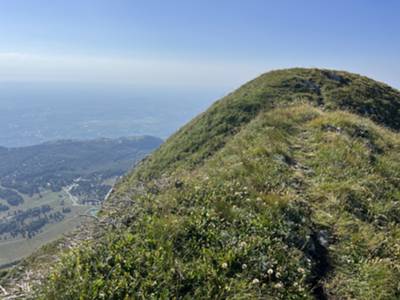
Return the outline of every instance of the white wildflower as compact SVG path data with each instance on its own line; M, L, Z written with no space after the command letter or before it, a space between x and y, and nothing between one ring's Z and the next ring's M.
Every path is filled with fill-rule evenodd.
M267 271L268 275L272 275L274 272L272 269L268 269Z
M255 278L254 280L253 278L252 284L258 284L260 282L259 279Z
M277 289L279 289L283 288L283 284L279 282L280 283L278 283L273 286Z
M247 243L243 241L239 243L239 247L243 248L247 246Z
M225 261L224 264L223 262L221 266L223 269L227 269L228 265Z

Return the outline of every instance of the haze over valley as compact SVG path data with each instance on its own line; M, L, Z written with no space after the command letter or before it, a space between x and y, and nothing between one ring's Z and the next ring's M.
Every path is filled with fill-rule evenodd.
M141 88L109 86L84 86L77 84L59 84L21 83L17 84L5 83L0 83L0 146L9 147L15 147L31 145L53 140L68 139L91 139L104 137L113 138L136 135L152 135L165 139L186 122L206 108L214 98L223 95L224 89L192 90L181 90L155 87L146 91Z

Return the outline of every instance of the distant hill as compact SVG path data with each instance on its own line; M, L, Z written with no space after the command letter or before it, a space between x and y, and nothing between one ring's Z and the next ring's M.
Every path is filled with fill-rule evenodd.
M46 241L59 237L79 223L78 216L96 210L109 192L115 181L129 170L139 161L162 143L161 139L149 136L113 139L99 139L86 141L76 140L66 140L49 142L33 146L17 148L0 148L0 265L12 262L31 252Z
M16 282L36 288L34 296L41 299L399 299L400 265L400 134L400 92L390 87L362 76L340 71L312 69L289 69L267 73L251 81L217 102L177 132L119 182L106 202L92 230L93 238L83 241L79 234L68 243L76 245L72 250L59 251L59 245L68 244L65 240L42 249L4 277L4 286L18 294L30 293L27 288L11 289ZM46 268L61 253L66 254L50 273Z
M78 180L83 181L103 180L111 177L120 176L132 167L133 163L139 160L161 144L162 140L154 137L145 136L131 138L109 139L101 139L86 141L65 140L45 143L33 146L17 148L3 149L0 153L0 186L31 196L43 190L50 189L55 192L59 191L64 187Z

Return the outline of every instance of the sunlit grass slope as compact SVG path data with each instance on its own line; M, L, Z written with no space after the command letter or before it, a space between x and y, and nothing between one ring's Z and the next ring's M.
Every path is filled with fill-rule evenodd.
M350 73L310 69L291 69L264 74L217 102L207 111L177 132L157 151L121 182L105 207L102 216L110 225L99 232L99 238L89 241L67 254L38 289L37 297L43 299L384 299L398 299L400 295L400 141L400 94L386 85Z

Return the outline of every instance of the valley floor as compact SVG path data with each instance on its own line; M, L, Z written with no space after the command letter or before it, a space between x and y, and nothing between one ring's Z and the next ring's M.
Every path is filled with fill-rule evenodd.
M7 266L16 262L29 255L42 246L61 237L62 235L71 231L81 224L86 219L85 215L92 215L92 210L98 210L98 206L84 205L77 205L76 201L73 202L70 194L64 191L57 193L49 192L45 193L40 197L37 195L31 198L26 198L24 203L22 206L12 207L10 211L11 215L19 210L24 210L44 205L49 205L54 209L60 209L60 202L63 201L63 208L71 209L70 213L65 214L64 219L59 222L54 223L50 223L44 226L42 230L32 238L25 238L21 236L13 238L8 237L6 240L4 237L0 241L0 266ZM0 218L7 218L8 212L3 212L0 216Z

